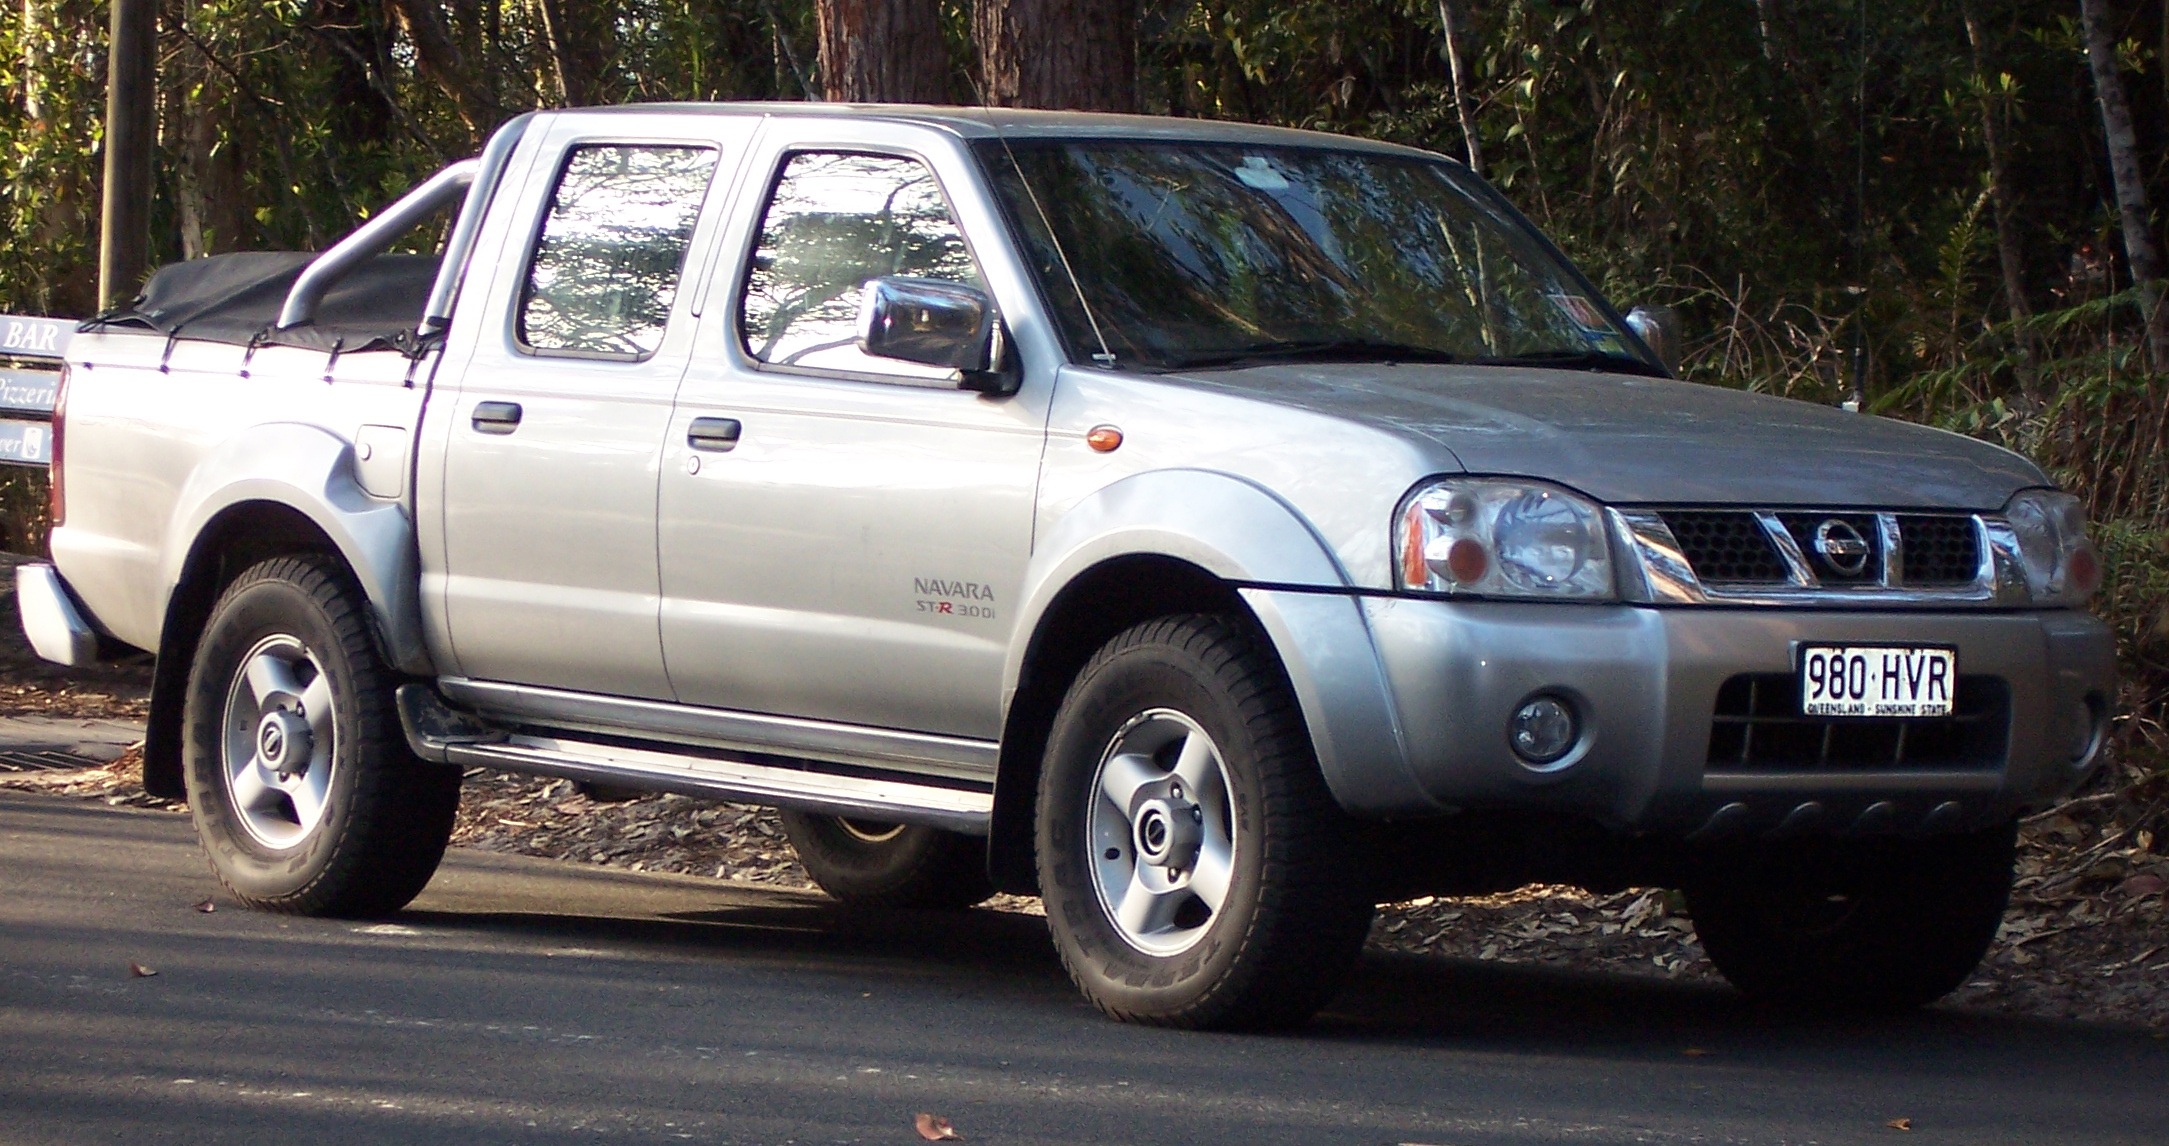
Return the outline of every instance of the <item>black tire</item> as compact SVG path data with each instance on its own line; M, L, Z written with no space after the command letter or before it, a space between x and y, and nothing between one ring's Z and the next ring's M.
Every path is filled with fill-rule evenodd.
M1684 889L1698 936L1713 963L1740 991L1761 1000L1809 1010L1901 1010L1926 1005L1961 985L1983 958L2002 920L2012 883L2016 829L2009 824L1977 833L1915 840L1799 842L1714 858Z
M263 910L319 916L370 917L391 913L408 903L430 879L449 839L459 796L459 770L422 763L408 749L391 699L396 682L371 643L362 595L338 562L320 555L271 558L243 572L225 589L206 622L187 684L183 723L186 793L198 834L218 878L243 903ZM265 761L295 763L294 771L276 773ZM279 687L252 680L252 670ZM305 763L296 745L311 750Z
M1373 906L1360 890L1354 828L1327 791L1285 672L1261 640L1224 616L1182 615L1139 624L1101 648L1077 676L1055 718L1037 797L1037 861L1048 921L1062 961L1077 986L1103 1012L1119 1020L1181 1028L1282 1029L1302 1025L1336 993L1365 941ZM1123 923L1129 893L1111 890L1117 884L1144 888L1146 909ZM1217 754L1218 768L1185 763L1199 733L1207 738L1197 755ZM1170 842L1167 826L1187 821L1189 838ZM1181 787L1184 768L1193 772L1188 792ZM1149 862L1157 847L1169 862ZM1109 789L1129 792L1118 805Z
M994 893L987 872L986 840L939 829L788 810L779 813L787 837L811 877L827 894L852 907L958 910L983 902Z

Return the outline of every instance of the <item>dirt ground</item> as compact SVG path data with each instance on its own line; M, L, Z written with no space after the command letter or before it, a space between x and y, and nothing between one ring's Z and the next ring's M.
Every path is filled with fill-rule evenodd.
M2169 826L2169 776L2114 762L2085 793L2023 825L2018 885L1996 944L1971 981L1941 1005L1955 1008L2138 1025L2169 1033L2169 854L2160 837ZM611 802L593 800L568 782L473 770L466 779L453 846L785 887L811 887L771 811L665 794ZM1571 887L1530 886L1508 894L1471 898L1428 897L1382 907L1369 942L1377 950L1716 982L1677 894L1649 888L1596 896ZM0 602L0 714L143 718L149 681L148 658L77 673L35 660L13 622L12 575ZM72 771L0 772L0 786L184 812L186 807L152 799L140 790L140 753L133 751L110 766ZM2117 738L2124 755L2162 760L2162 729L2127 726ZM1037 900L1004 895L987 909L1038 913Z

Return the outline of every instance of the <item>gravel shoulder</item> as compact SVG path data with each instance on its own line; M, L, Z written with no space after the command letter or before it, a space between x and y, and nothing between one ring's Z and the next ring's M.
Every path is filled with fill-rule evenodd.
M2023 826L2018 886L1997 943L1972 980L1941 1005L1958 1009L2147 1026L2169 1038L2169 859L2156 848L2169 849L2169 774L2129 761L2166 759L2164 730L2126 726L2118 736L2118 757L2088 791ZM454 847L789 888L812 887L770 810L663 795L601 800L568 782L475 770L466 775ZM1425 898L1382 906L1370 940L1371 950L1703 982L1721 981L1694 938L1693 925L1677 895L1650 888L1600 895L1562 886L1529 886L1503 895ZM38 661L13 623L12 576L7 575L0 602L0 715L142 720L147 710L149 658L75 671ZM139 747L107 765L73 770L0 771L0 787L185 812L185 806L153 799L141 791ZM1038 914L1037 899L1002 895L986 909Z

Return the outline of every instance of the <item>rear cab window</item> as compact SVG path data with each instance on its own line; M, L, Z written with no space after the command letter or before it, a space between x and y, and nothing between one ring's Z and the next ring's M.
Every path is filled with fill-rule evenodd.
M516 317L517 341L528 351L546 355L639 360L659 349L692 237L718 156L714 148L686 145L594 144L571 148L558 174L524 282Z

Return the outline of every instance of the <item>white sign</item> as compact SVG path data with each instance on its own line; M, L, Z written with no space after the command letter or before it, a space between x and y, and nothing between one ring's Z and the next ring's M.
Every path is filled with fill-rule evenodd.
M56 402L59 373L52 371L18 370L0 370L0 409L46 413L52 410Z
M0 463L36 465L49 465L51 458L51 427L45 423L8 420L0 420Z
M18 316L0 316L0 354L45 358L58 358L63 355L77 325L74 320Z

